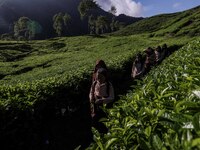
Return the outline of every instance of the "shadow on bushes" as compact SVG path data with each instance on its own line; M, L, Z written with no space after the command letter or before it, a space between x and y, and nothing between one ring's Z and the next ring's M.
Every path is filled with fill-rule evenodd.
M81 149L88 147L91 142L93 137L91 129L91 122L89 100L88 95L90 90L91 80L91 75L86 75L86 80L80 81L78 86L76 85L69 87L58 87L55 91L54 95L43 100L37 102L32 109L21 111L23 110L18 110L13 107L6 111L0 110L0 140L1 150L11 149L30 150L63 150L67 149L70 150L75 148L81 145ZM115 90L116 100L120 99L120 95L127 93L127 92L133 84L136 84L136 81L133 81L131 77L131 71L133 60L132 58L125 63L124 64L123 69L117 70L110 70L111 81L113 84ZM169 47L171 53L180 48L181 46L176 45Z

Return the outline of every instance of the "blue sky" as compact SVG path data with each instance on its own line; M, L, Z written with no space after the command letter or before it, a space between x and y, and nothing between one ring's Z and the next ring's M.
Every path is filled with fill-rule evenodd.
M117 8L117 15L123 13L130 16L139 17L148 17L153 16L159 14L168 13L172 13L181 11L189 9L200 5L200 0L96 0L99 5L105 10L109 10L112 4L113 5Z

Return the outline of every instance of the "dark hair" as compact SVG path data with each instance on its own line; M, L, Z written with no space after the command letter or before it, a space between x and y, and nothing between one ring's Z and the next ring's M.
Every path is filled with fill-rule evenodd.
M107 70L107 67L104 61L100 59L101 60L97 60L96 63L93 74L92 79L92 81L95 81L96 79L96 75L97 71L99 68L103 68Z
M97 60L96 63L95 67L94 72L98 72L96 71L100 68L103 68L107 70L107 67L104 61L102 60Z
M142 55L143 54L139 53L136 55L135 62L137 62L140 61L138 62L142 61Z
M102 74L107 80L107 70L103 68L99 68L97 71L98 74Z
M148 47L145 51L146 54L148 55L152 55L154 51L151 47Z
M162 45L162 49L167 49L167 44L166 43Z
M140 59L142 58L142 54L140 53L139 53L135 56Z
M159 52L163 51L162 50L160 46L158 46L155 50Z

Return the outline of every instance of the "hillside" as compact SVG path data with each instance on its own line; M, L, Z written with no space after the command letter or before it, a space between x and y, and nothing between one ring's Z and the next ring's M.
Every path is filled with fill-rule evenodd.
M184 35L195 36L199 36L200 34L200 6L199 6L192 9L185 11L176 13L168 14L164 14L158 15L148 18L146 18L138 22L128 26L123 29L112 34L112 35L116 35L120 36L145 33L149 33L150 36L180 36Z
M71 37L53 38L45 40L21 41L0 41L0 120L3 120L0 124L0 149L30 149L34 150L43 149L74 149L80 145L82 149L88 147L94 136L93 142L99 143L94 145L93 149L97 149L103 143L102 149L158 149L162 147L165 149L187 149L187 146L198 146L199 142L199 112L199 105L194 104L198 101L191 92L195 90L199 90L199 41L199 37L190 35L192 37L182 36L157 36L172 30L175 26L168 26L164 23L158 21L154 24L152 19L151 24L145 32L137 31L142 34L123 36L111 36L107 35L97 36L77 36ZM97 59L103 59L107 64L115 92L118 102L114 104L114 108L108 109L109 121L105 123L109 126L109 133L104 136L92 131L91 124L90 107L88 98L88 94L90 89L92 72ZM143 81L138 80L138 84L130 77L133 60L138 52L142 52L149 46L154 48L165 43L170 47L173 47L176 52L168 57L158 66L153 67L149 73L145 76ZM156 16L151 18L161 18L172 24L178 25L184 21L180 20L190 18L186 12ZM184 130L184 125L190 124L192 120L195 130ZM184 32L191 31L185 25L180 31ZM126 94L131 87L135 88L132 93ZM196 25L200 22L195 20L195 25L191 27L198 29ZM199 18L199 14L196 13L190 16ZM193 12L200 11L197 7ZM159 28L161 24L166 27ZM125 30L132 31L130 27ZM150 36L150 34L158 34L155 36ZM145 29L145 21L142 21ZM193 139L188 142L188 138ZM194 40L195 42L187 43ZM191 134L195 135L191 138ZM121 100L118 99L123 96Z
M65 13L66 12L71 15L72 19L69 27L70 33L70 35L82 35L88 33L87 21L86 19L82 20L80 19L80 15L78 11L78 6L81 1L82 0L59 0L59 2L56 0L5 0L7 1L3 1L0 5L0 34L13 32L12 31L14 21L17 21L19 17L21 17L25 16L40 23L41 24L43 29L42 32L41 37L43 38L54 37L55 33L53 29L53 25L52 18L55 14L61 12ZM139 20L143 18L137 18L131 17L124 15L121 16L117 17L116 16L116 20L123 21L125 22L125 26ZM95 12L97 16L98 15L102 15L106 16L110 19L113 17L110 13L106 12L100 8Z
M0 81L0 118L4 122L0 124L1 134L0 139L2 142L2 147L25 149L30 149L30 147L35 147L32 149L38 149L41 147L46 147L46 140L50 141L49 146L56 146L57 150L66 148L73 149L79 145L88 145L91 137L91 131L88 107L88 94L91 83L91 78L92 70L97 59L103 59L106 63L111 71L113 85L115 89L116 96L126 92L127 84L132 83L123 81L130 78L131 69L133 58L139 51L142 51L149 46L155 47L159 44L167 43L169 46L178 45L178 48L194 38L167 38L156 37L150 38L145 35L133 35L135 36L117 37L102 36L100 37L84 36L57 38L42 41L22 42L10 42L0 41L0 54L1 60L0 64L1 68L0 73L1 80ZM66 112L64 116L60 113L62 108L66 108ZM11 141L7 139L12 139Z

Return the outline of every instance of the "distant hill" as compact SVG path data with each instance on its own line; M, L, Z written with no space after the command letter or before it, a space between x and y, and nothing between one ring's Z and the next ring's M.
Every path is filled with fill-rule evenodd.
M179 36L183 35L196 36L200 36L200 6L181 12L169 14L164 14L158 15L148 18L146 18L133 24L129 25L126 27L114 33L111 34L114 35L128 35L146 33L150 33L150 36Z
M17 18L24 16L28 17L33 20L37 21L41 24L43 28L42 37L44 38L56 36L52 26L53 22L52 23L52 18L56 13L61 12L66 12L71 15L72 18L70 27L70 34L73 35L80 35L88 33L87 22L86 20L81 20L80 17L79 13L77 8L81 0L28 0L4 0L0 2L0 34L5 33L11 32L11 30L13 27L13 22L17 20L19 19ZM141 18L137 18L131 17L124 15L121 15L115 19L119 18L120 21L124 21L126 25L130 24L134 22L143 19ZM109 13L99 8L96 13L98 15L104 15L111 19L112 15Z

